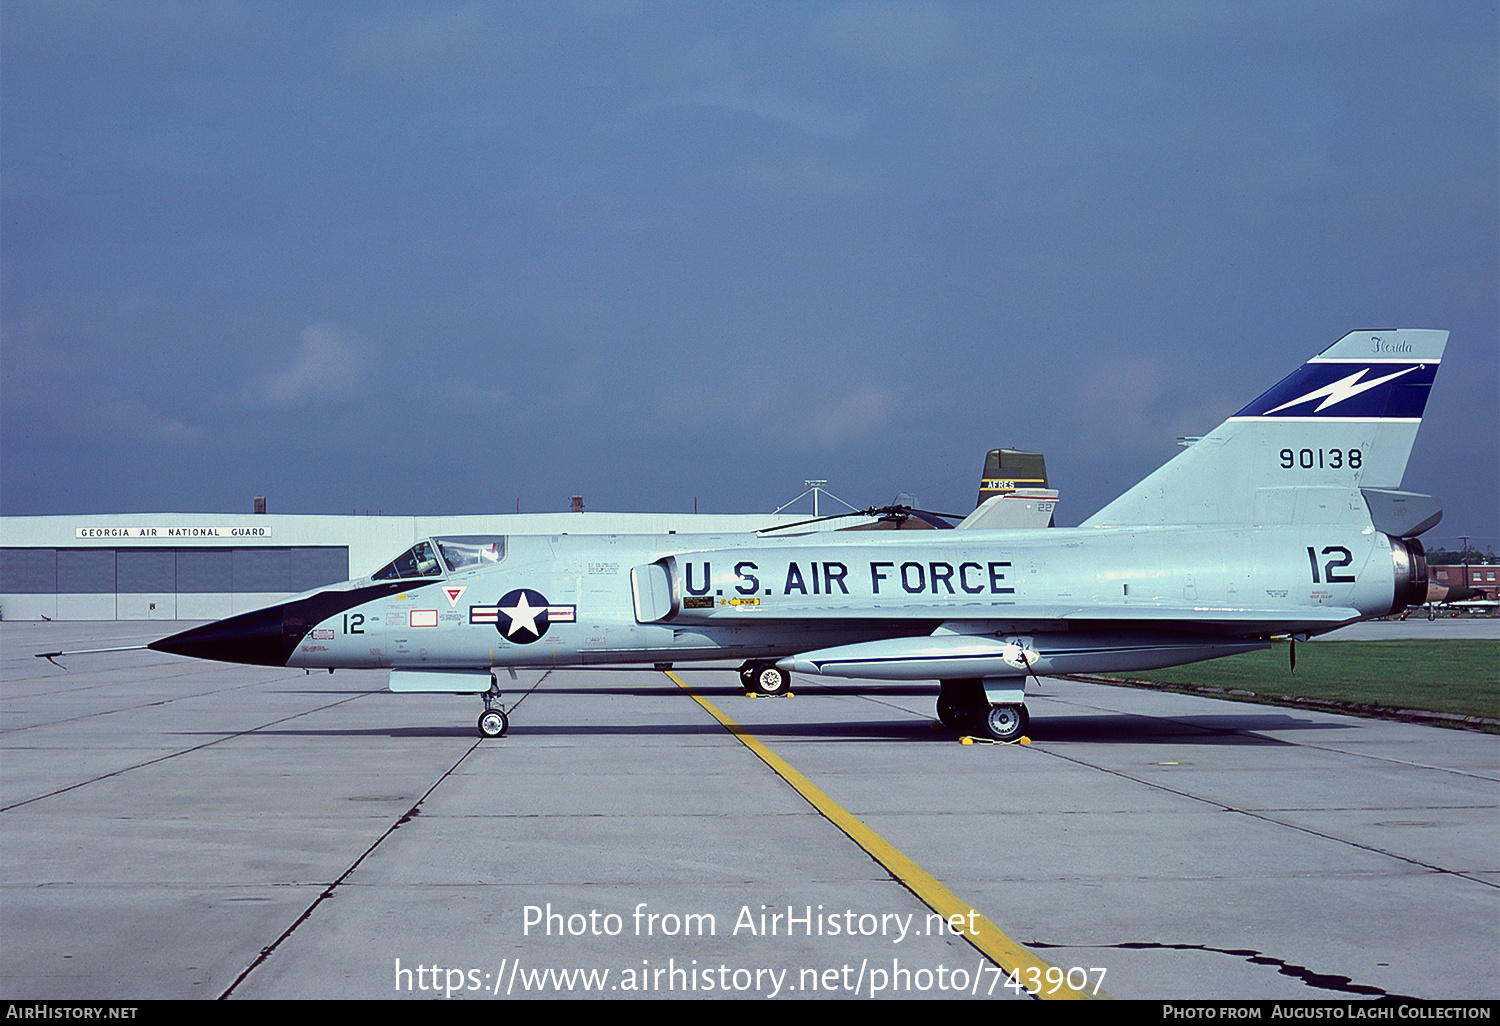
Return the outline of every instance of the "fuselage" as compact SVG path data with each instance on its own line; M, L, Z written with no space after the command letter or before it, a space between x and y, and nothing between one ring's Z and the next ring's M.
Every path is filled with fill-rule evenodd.
M1405 545L1369 528L1164 528L887 532L822 532L793 537L715 536L513 536L500 540L494 562L455 568L444 562L408 566L406 577L361 579L165 639L152 647L203 657L314 668L408 667L436 669L631 664L719 659L772 660L805 652L886 639L928 636L945 625L983 622L986 632L1150 632L1159 626L1231 639L1318 632L1406 605L1392 553ZM231 650L224 643L248 634L260 640Z

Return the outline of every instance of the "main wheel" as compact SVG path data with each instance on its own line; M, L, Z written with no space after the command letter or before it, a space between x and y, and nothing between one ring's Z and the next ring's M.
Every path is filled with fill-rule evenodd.
M989 702L984 691L982 681L978 679L945 679L940 682L940 691L937 703L937 714L941 723L952 729L962 730L980 722L989 708Z
M936 704L936 711L939 721L946 727L953 729L960 729L970 720L966 710L945 695L940 695Z
M754 670L752 690L768 695L778 695L786 693L790 686L790 674L786 671L780 669L773 665L761 665Z
M1024 705L990 705L988 711L979 719L983 732L996 741L1009 742L1016 740L1024 734L1029 724L1029 715Z
M499 709L488 709L480 716L478 722L478 728L481 735L487 738L503 737L508 732L508 718L505 712Z

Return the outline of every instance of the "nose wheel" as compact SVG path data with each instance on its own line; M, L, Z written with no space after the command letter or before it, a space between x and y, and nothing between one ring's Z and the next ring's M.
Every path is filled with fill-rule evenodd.
M508 717L504 709L499 706L498 701L502 695L499 689L497 680L492 673L490 690L483 695L485 710L480 716L477 724L480 735L485 738L496 738L505 736L509 727Z
M508 732L508 717L503 710L497 708L487 710L479 717L478 728L481 735L486 738L495 738L502 737Z

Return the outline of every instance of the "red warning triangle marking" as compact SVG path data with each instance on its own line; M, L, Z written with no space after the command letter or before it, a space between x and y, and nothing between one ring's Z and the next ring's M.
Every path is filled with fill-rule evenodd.
M444 586L442 590L450 604L450 608L456 608L457 603L462 594L467 590L467 586Z

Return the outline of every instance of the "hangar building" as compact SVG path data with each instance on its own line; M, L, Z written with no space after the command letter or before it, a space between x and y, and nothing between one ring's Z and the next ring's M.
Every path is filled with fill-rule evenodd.
M12 620L213 620L264 606L292 594L371 573L423 537L449 535L502 534L641 534L745 532L802 518L788 515L573 513L417 517L403 516L154 513L0 518L0 618Z

